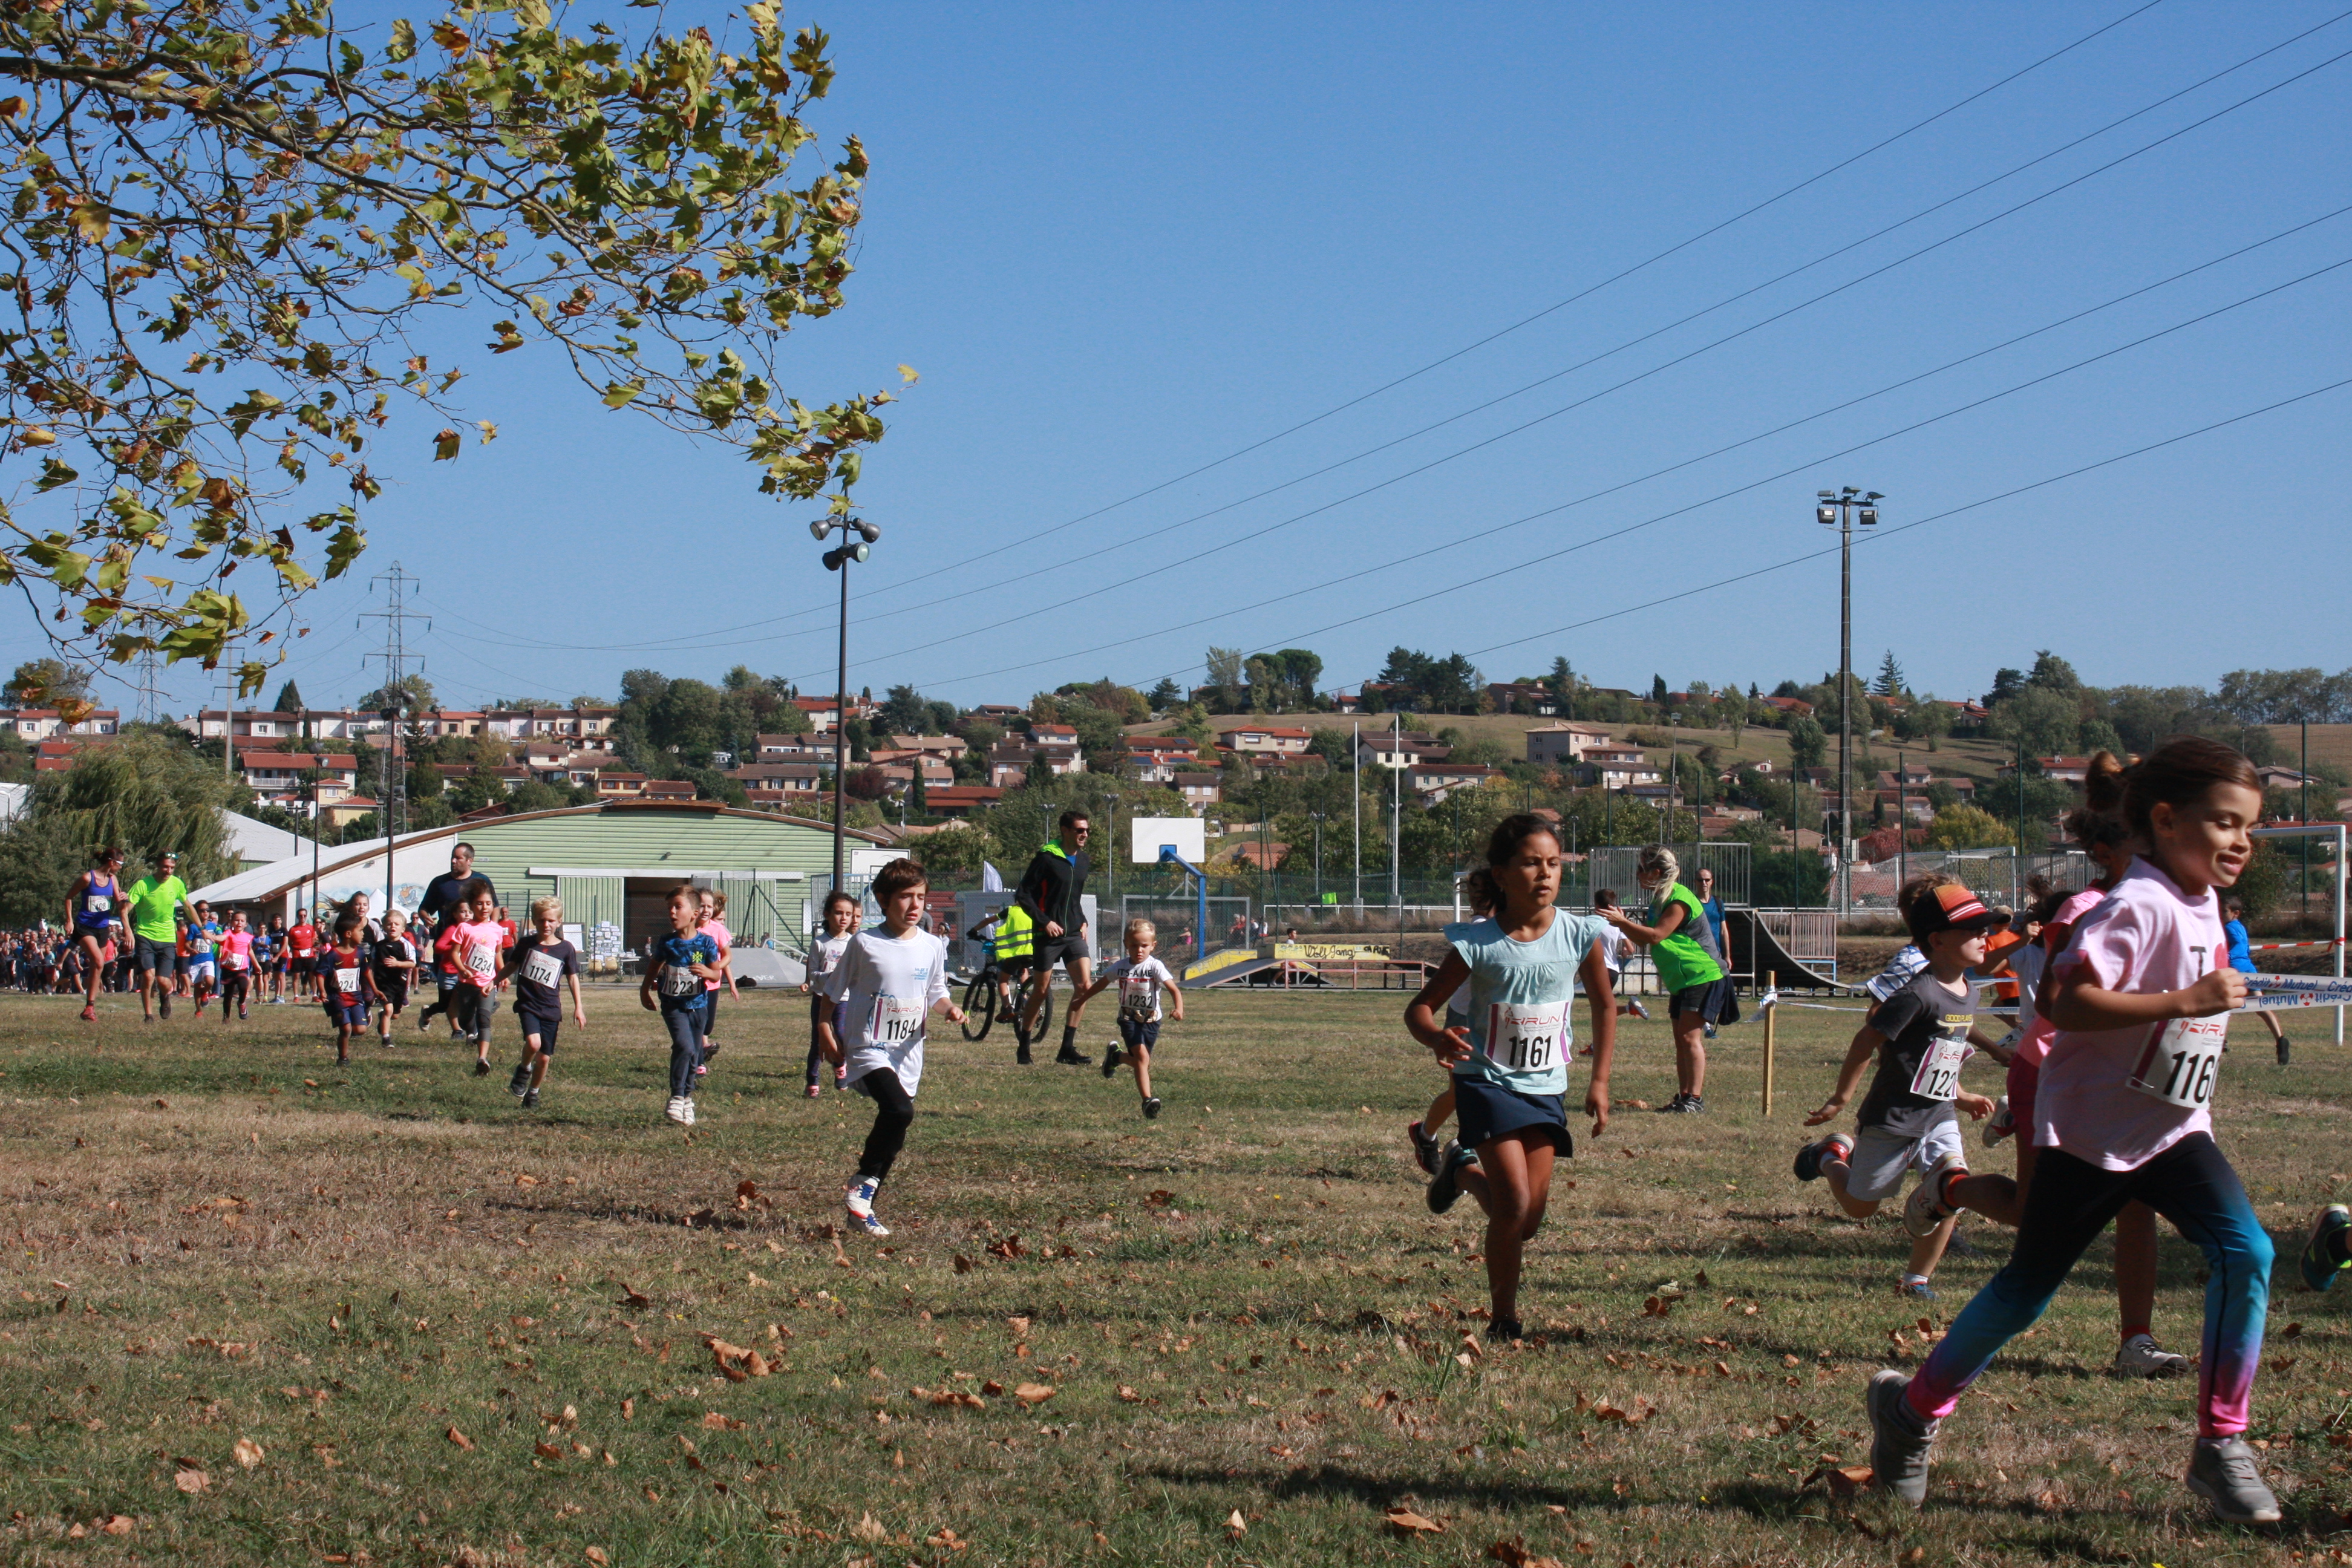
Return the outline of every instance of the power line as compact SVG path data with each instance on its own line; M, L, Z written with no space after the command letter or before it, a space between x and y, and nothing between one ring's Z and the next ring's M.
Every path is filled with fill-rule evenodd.
M2116 346L1848 447L1624 526L1589 537L1552 552L1552 559L1616 540L1784 479L2001 399L2181 331L2352 264L2352 257L2253 293ZM1241 606L1074 651L1063 657L1077 658L1193 628L1305 595L1447 552L1452 544L1411 552L1338 577ZM1369 610L1307 631L1294 633L1272 642L1302 643L1305 639L1427 602L1433 598L1470 588L1488 579L1482 574L1443 589L1418 591L1411 599ZM1556 514L1641 481L1633 480L1531 512L1486 530L1488 538ZM962 675L929 684L942 689L1027 668L1018 665ZM1836 406L1843 408L1938 373L1931 370ZM1705 459L1702 456L1658 471L1664 473ZM1959 364L1993 350L1986 350L1950 363ZM1732 446L1747 445L1764 437L1754 437ZM1171 670L1165 673L1171 678L1181 670Z
M2147 0L2147 2L2080 37L2053 51L1976 90L1855 153L1850 155L1807 177L1793 184L1737 213L1708 226L1631 265L1525 317L1519 319L1465 345L1367 391L1357 395L1305 419L1236 448L1215 459L1131 493L1117 500L1108 503L1049 527L1038 532L1027 534L1013 543L987 550L956 562L952 562L909 578L898 580L890 585L894 588L908 586L973 563L1003 552L1006 550L1026 548L1036 541L1081 524L1222 467L1251 453L1299 433L1373 398L1404 385L1416 379L1554 314L1601 290L1635 275L1652 267L1766 210L1819 183L1953 114L2005 86L2009 85L2095 40L2102 36L2155 8L2162 0ZM625 651L634 650L658 651L666 648L683 651L678 646L698 636L729 636L734 633L750 630L809 615L821 614L830 607L829 605L814 605L807 608L716 630L707 633L687 634L676 638L658 639L647 642L614 645L560 645L568 651ZM469 624L482 626L486 631L498 629L459 615L457 618L467 620ZM1841 252L1832 252L1806 265L1810 267L1831 258ZM2027 163L1997 178L2007 178L2032 165ZM1904 221L1907 224L1937 209L1929 208ZM2258 55L2230 68L2235 70L2263 57ZM2124 122L2120 121L2090 134L2095 136ZM2265 53L2275 52L2275 48L2284 47L2297 40L2291 38ZM1733 296L1731 300L1721 301L1711 310L1731 302L1741 296ZM1958 200L1973 194L1973 190L1950 199ZM2067 149L2063 147L2043 157L2053 156ZM546 646L538 645L505 644L493 646ZM1878 235L1873 235L1855 244L1866 243L1867 238L1875 238ZM2152 110L2168 100L2148 106ZM1370 450L1376 451L1383 448L1376 447ZM816 635L814 630L805 635ZM1382 445L1395 445L1392 441ZM2195 90L2193 87L2183 91ZM2137 112L2146 113L2147 109ZM1399 439L1411 439L1409 436ZM2324 22L2321 26L2332 24ZM1476 408L1466 412L1475 413ZM697 645L701 646L723 646L719 645ZM2195 86L2207 85L2201 82ZM1768 287L1769 283L1758 287ZM1315 475L1304 476L1310 479ZM2071 146L2078 143L2067 143ZM1777 279L1769 281L1780 281Z
M2073 187L2133 160L2251 104L2325 68L2352 57L2352 50L2346 50L2307 68L2304 70L2262 89L2155 140L2012 205L1968 226L1949 235L1870 270L1824 291L1759 320L1726 335L1693 349L1620 382L1589 394L1568 404L1500 432L1464 447L1339 498L1273 523L1260 526L1222 542L1195 551L1181 563L1163 563L1092 589L1063 594L1057 603L1066 606L1087 599L1130 586L1155 577L1173 564L1191 565L1213 555L1262 541L1266 534L1285 529L1402 482L1473 454L1517 436L1620 390L1662 373L1665 370L1687 362L1725 344L1760 330L1766 326L1785 319L1834 296L1953 243L1959 239L2042 202ZM930 642L895 651L901 654L923 651L995 630L1015 624L1026 616L1013 616L934 639ZM2258 55L2226 70L2159 100L2158 104L2147 106L2151 109L2228 74L2262 57ZM1069 558L1066 565L1125 548L1132 540ZM1013 581L1018 579L1008 579L998 583L980 585L972 591L975 595L994 587L1005 585L1005 582ZM2124 118L2127 120L2148 111L2144 109ZM1683 319L1685 322L1706 313L1702 311ZM2352 16L2352 11L2347 11L2333 20L2340 20L2345 16ZM1633 342L1640 342L1658 334L1654 332ZM796 679L814 679L814 676L803 675L793 678ZM2286 46L2281 45L2263 53L2268 54ZM1878 232L1883 234L1901 225L1895 225ZM2044 160L2053 153L2032 161L2037 163ZM2087 136L2067 145L2076 145ZM2113 124L2122 124L2124 121L2116 121ZM1793 271L1781 277L1794 276ZM1595 361L1589 360L1583 363L1588 364ZM1658 331L1671 330L1662 327ZM1604 354L1594 359L1609 357ZM1556 375L1545 380L1558 379ZM1174 531L1172 528L1161 531ZM1989 184L1996 182L1989 181L1984 184ZM1982 184L1974 189L1983 189ZM1619 352L1612 349L1608 353ZM1679 325L1684 323L1678 322L1671 325ZM735 646L731 645L711 645L716 646ZM2113 129L2112 125L2104 129ZM1857 240L1855 244L1864 243Z
M359 621L378 617L385 621L386 645L383 652L363 657L362 667L368 659L382 659L386 673L383 689L394 696L386 744L379 767L378 815L388 839L406 828L404 780L398 766L400 720L415 706L405 683L412 660L421 675L425 661L424 654L407 652L406 622L415 616L405 605L406 592L418 582L395 560L389 571L372 579L371 586L385 584L387 609L363 613ZM425 629L429 634L432 623L427 617Z

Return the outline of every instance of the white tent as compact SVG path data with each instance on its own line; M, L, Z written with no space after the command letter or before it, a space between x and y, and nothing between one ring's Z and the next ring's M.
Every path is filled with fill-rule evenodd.
M236 813L223 812L224 848L241 871L277 863L308 852L308 841L293 833Z

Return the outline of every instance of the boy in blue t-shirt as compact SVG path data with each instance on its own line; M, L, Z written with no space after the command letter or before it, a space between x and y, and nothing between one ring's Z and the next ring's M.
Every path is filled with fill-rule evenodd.
M697 1068L701 1065L706 981L723 979L716 940L697 929L699 917L698 889L683 884L670 893L667 910L670 931L651 944L641 990L641 1004L648 1010L659 1010L671 1040L670 1094L665 1115L669 1121L689 1127L696 1123L692 1095Z

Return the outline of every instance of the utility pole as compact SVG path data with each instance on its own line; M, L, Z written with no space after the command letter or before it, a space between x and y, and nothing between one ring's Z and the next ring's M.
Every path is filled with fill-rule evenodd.
M1352 727L1354 786L1351 792L1351 832L1353 860L1353 899L1358 923L1361 926L1362 910L1360 835L1361 815L1361 727L1360 720Z
M400 763L399 740L402 720L414 705L404 681L412 661L421 674L425 656L406 652L406 620L421 617L429 634L431 622L404 608L407 590L418 583L396 560L388 572L374 578L370 585L386 584L387 606L385 611L362 613L359 619L382 618L386 621L386 645L383 652L362 657L384 661L385 687L393 700L379 711L387 723L386 746L380 751L378 813L385 844L385 884L383 913L388 915L395 906L394 847L398 833L404 828L404 775Z
M152 723L159 719L158 702L157 654L152 647L142 650L138 662L140 700L138 715L142 721Z
M1403 771L1401 713L1392 714L1392 802L1391 843L1391 900L1399 922L1398 930L1402 933L1401 859L1401 795Z
M1839 806L1838 904L1841 922L1851 917L1852 784L1851 552L1853 526L1874 527L1878 521L1877 501L1884 498L1880 492L1860 493L1852 486L1838 492L1818 491L1817 522L1839 528L1841 534L1841 647L1838 700L1840 728L1838 795Z

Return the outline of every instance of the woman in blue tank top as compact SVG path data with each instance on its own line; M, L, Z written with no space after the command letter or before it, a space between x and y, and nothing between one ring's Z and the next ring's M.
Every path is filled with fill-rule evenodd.
M111 941L121 901L119 875L125 858L121 848L110 847L97 853L93 868L78 877L68 894L68 925L83 954L85 1005L79 1016L85 1021L96 1021L95 998L107 960L105 947Z

